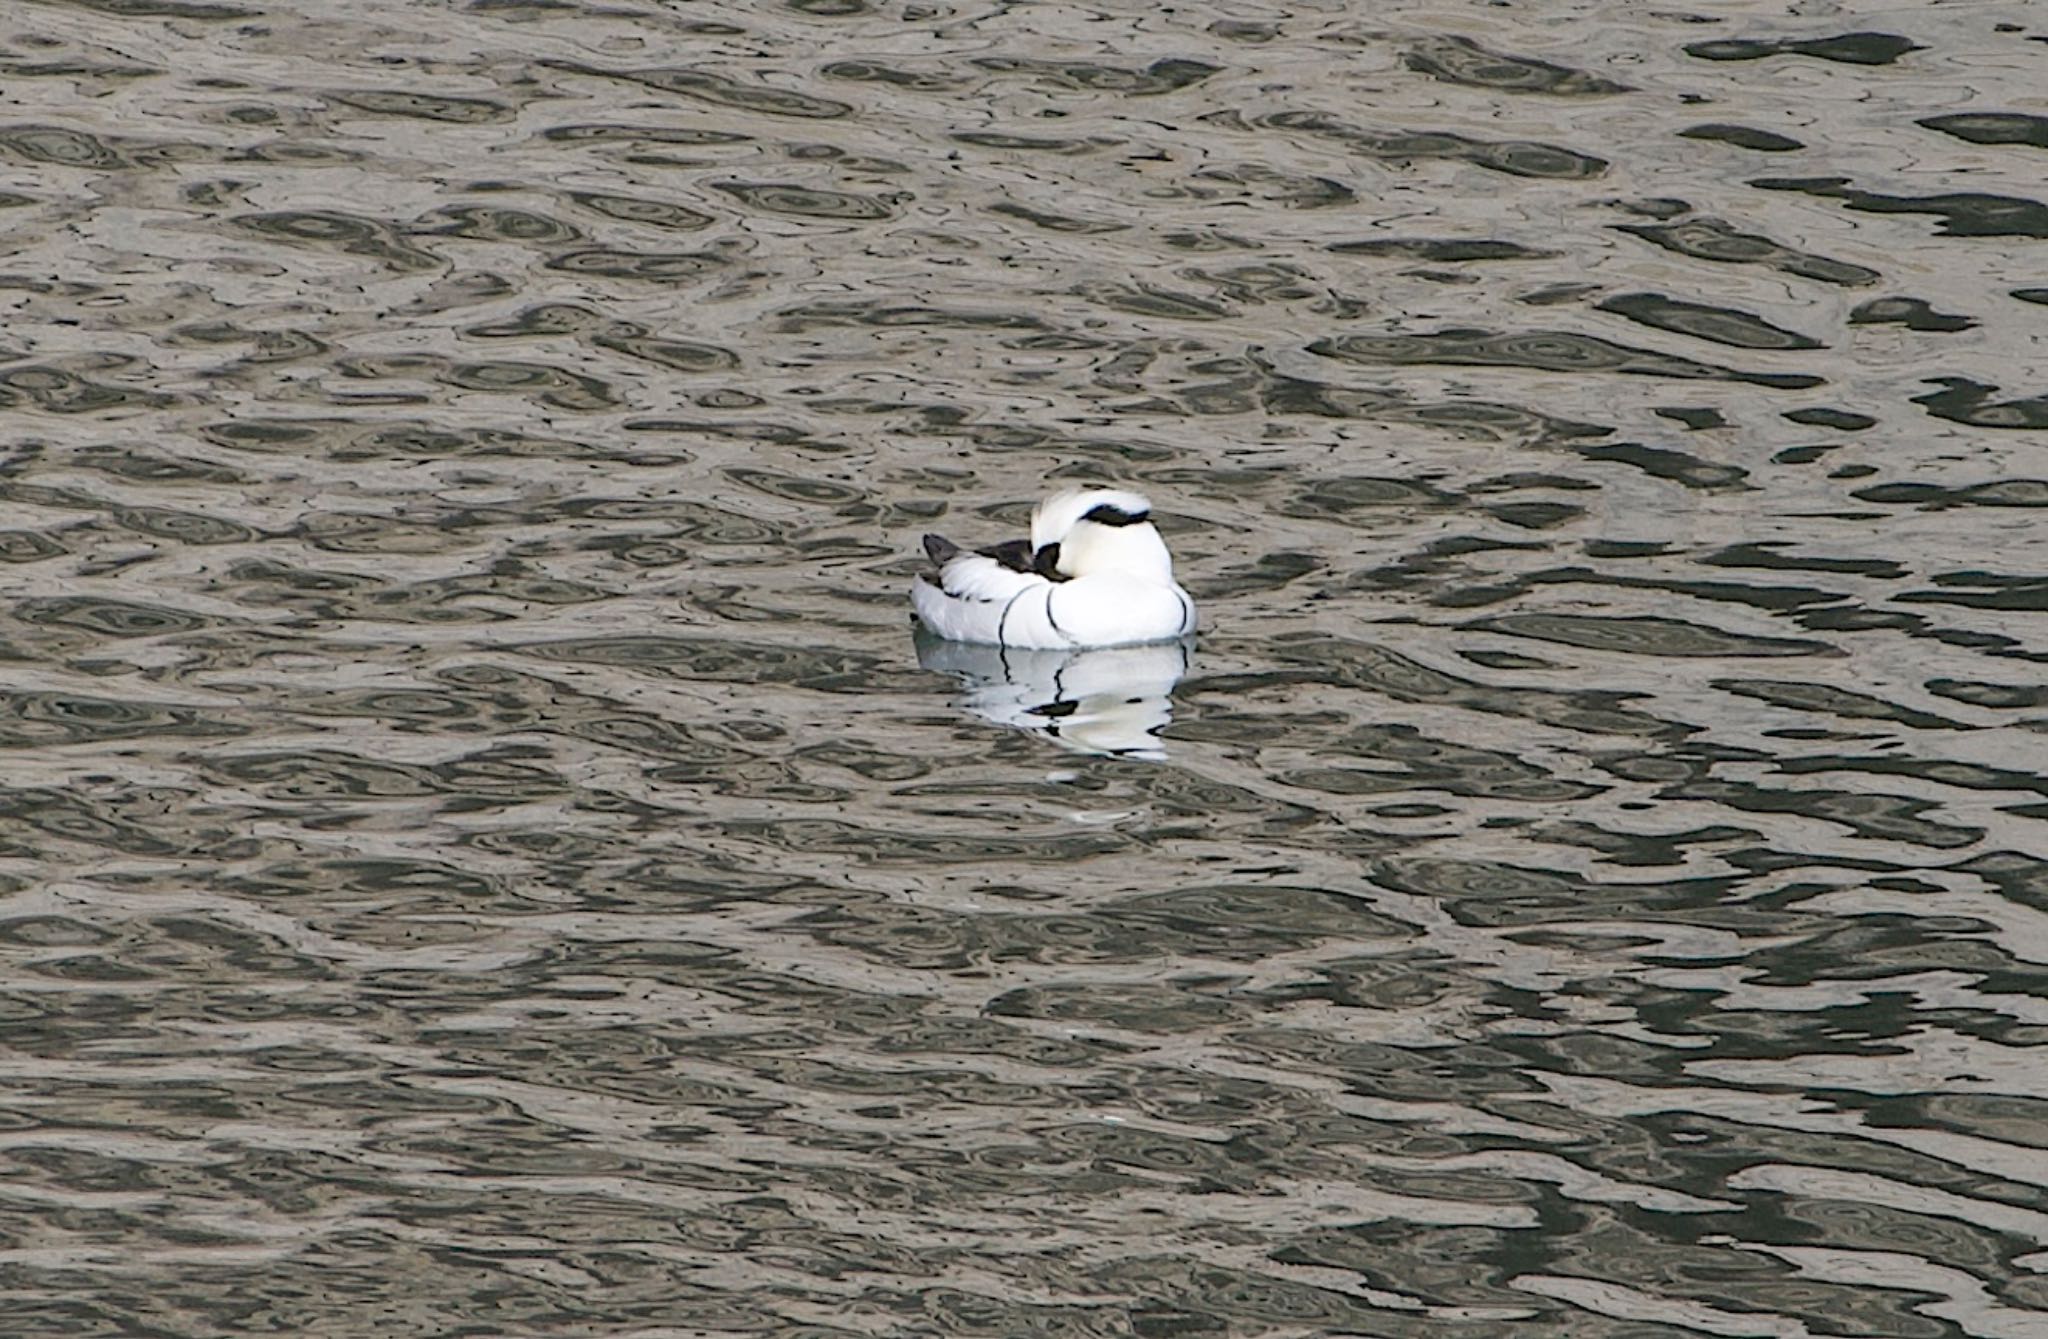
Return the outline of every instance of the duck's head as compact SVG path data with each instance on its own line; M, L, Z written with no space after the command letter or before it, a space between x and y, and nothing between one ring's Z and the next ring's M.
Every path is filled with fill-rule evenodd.
M1151 505L1143 495L1123 490L1095 489L1063 492L1044 499L1033 512L1031 537L1034 548L1060 576L1071 578L1117 572L1164 581L1172 580L1172 558L1150 517Z

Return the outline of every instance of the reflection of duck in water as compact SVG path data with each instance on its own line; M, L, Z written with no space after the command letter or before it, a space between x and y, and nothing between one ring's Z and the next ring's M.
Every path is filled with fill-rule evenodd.
M1062 650L1168 641L1192 634L1197 620L1192 600L1174 580L1171 556L1150 519L1150 503L1140 495L1118 489L1061 492L1045 499L1033 511L1030 540L1013 540L974 553L936 535L924 536L925 551L939 567L937 585L920 576L911 589L918 619L932 632L946 640L1021 648Z
M1159 761L1167 755L1157 733L1172 720L1170 694L1188 668L1192 647L1189 640L1090 650L1034 650L963 644L920 635L916 641L920 666L928 670L958 675L965 683L964 706L990 722L1039 734L1079 753Z

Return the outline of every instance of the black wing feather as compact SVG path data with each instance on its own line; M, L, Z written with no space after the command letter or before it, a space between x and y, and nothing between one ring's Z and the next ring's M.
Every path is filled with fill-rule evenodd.
M1033 553L1028 540L1019 539L1002 543L978 550L980 554L993 559L1007 569L1018 572L1032 572Z

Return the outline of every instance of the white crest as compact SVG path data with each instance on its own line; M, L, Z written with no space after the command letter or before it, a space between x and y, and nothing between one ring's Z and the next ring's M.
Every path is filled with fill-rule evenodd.
M1152 510L1149 500L1137 493L1124 490L1098 489L1073 489L1048 496L1037 505L1032 515L1031 542L1034 549L1063 541L1076 524L1089 512L1099 506L1106 506L1128 515L1146 516Z

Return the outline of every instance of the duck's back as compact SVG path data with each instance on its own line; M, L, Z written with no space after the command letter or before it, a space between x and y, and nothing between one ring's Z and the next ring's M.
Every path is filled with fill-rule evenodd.
M988 560L989 569L956 575L952 563L942 572L939 586L920 579L913 585L913 600L919 619L934 633L952 640L1035 649L1118 646L1174 639L1194 631L1196 619L1193 603L1180 587L1108 574L1057 582L1030 574L1013 573Z

